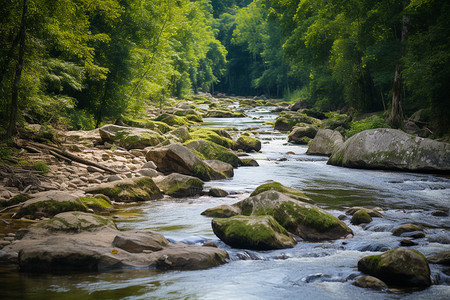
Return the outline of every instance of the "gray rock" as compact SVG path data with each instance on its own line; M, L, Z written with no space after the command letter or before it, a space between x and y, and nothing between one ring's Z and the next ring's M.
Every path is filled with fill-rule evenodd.
M142 169L136 172L140 174L140 175L150 177L154 177L158 176L158 172L156 170L152 169Z
M120 180L122 180L122 178L120 176L116 175L112 175L107 178L107 182L112 182Z
M210 196L215 197L224 197L228 196L229 193L228 192L224 190L219 188L213 188L215 187L211 188L210 187L209 194Z
M365 276L358 278L353 284L356 286L363 288L368 288L376 290L383 290L388 289L388 287L384 282L377 278L372 276Z
M204 162L215 171L222 174L227 178L230 178L234 176L234 169L232 165L228 163L217 160L205 160Z
M115 125L104 125L99 131L101 137L104 142L113 142L127 149L142 149L148 146L155 146L163 141L163 137L158 133L150 129L141 128L127 127Z
M407 223L409 224L404 224L393 230L393 235L397 236L401 236L403 233L408 232L422 231L422 229L420 226L413 224Z
M150 230L144 231L136 231L132 232L128 231L117 235L112 242L113 246L124 250L131 253L141 253L145 251L150 251L152 252L161 250L169 245L169 243L165 237L155 232Z
M310 140L314 138L317 133L317 128L309 124L301 123L295 126L292 130L288 136L288 141L295 144L302 144L307 145Z
M157 166L156 165L153 161L149 161L145 163L141 168L142 169L157 169Z
M345 143L338 147L329 160L328 164L340 166L357 168L388 169L422 172L450 172L450 144L413 136L398 130L382 128L363 131L357 134L348 139Z
M366 224L372 222L372 218L365 210L359 209L361 210L356 211L353 215L350 222L354 225Z
M443 251L427 258L429 263L436 264L440 264L450 266L450 251Z
M170 196L179 198L184 197L188 197L200 194L202 193L203 189L204 182L196 177L175 173L173 173L167 176L161 176L154 179L157 186L166 194Z
M319 155L330 156L335 149L344 143L343 135L338 131L327 129L320 129L317 133L314 138L309 145L308 149L306 154L311 155Z

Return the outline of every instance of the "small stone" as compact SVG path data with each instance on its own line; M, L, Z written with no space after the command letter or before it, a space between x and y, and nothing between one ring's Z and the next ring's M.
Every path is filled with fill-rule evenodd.
M437 254L427 258L429 263L437 264L441 264L445 265L450 266L450 251L444 251Z
M229 193L226 191L218 188L214 188L214 187L209 190L209 195L213 197L224 197L228 196Z
M356 225L362 224L366 224L372 222L372 217L364 210L360 209L354 213L351 219L351 224Z
M13 233L7 233L6 236L9 237L14 237L17 235Z
M102 183L102 181L98 179L94 178L90 178L92 179L89 179L89 183L94 184L98 184Z
M398 236L399 236L404 233L407 232L421 231L422 230L418 225L412 224L404 224L393 230L393 235Z
M107 182L111 182L121 180L123 179L117 175L112 175L108 177Z
M145 155L146 154L142 152L144 151L137 149L132 149L128 152L131 152L129 153L136 157L141 157Z
M358 278L353 284L356 286L363 288L368 288L376 290L380 290L387 289L388 287L384 282L377 278L372 276L365 276Z
M105 172L103 170L93 166L88 166L87 169L88 172L92 173L97 172L101 173ZM102 157L103 159L103 156Z
M208 241L206 242L201 246L206 247L211 247L218 248L215 242L211 241Z
M416 239L420 238L424 238L425 236L425 234L421 231L416 231L412 232L406 232L401 234L400 236L403 237L407 237Z
M156 165L153 161L149 161L145 163L141 168L142 169L157 169L157 166Z
M133 158L132 161L133 164L140 164L141 162L141 160L137 158Z
M342 214L338 216L338 219L341 220L346 220L347 218L347 216L343 214Z
M449 215L448 212L441 210L436 210L431 213L434 216L440 216L444 217Z
M419 244L410 239L403 239L400 241L400 245L403 246L407 247L412 246L418 245Z
M137 172L139 174L143 176L151 177L155 177L158 176L158 172L156 170L148 168L149 169L142 169Z
M132 178L133 176L134 175L130 172L129 172L124 175L128 178Z
M15 240L15 237L6 236L8 237L4 237L3 240L11 242Z

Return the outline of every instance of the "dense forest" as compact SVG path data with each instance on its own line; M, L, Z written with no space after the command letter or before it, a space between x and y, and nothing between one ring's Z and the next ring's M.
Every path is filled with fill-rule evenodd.
M401 128L404 118L421 109L438 135L445 134L450 126L450 50L450 2L443 0L257 0L249 1L225 0L0 0L0 113L1 125L9 135L14 135L24 122L48 124L74 129L90 129L128 114L140 114L147 103L160 105L169 97L181 98L191 93L206 92L242 96L264 96L294 101L302 99L309 108L319 111L343 110L358 113L382 111L392 127Z

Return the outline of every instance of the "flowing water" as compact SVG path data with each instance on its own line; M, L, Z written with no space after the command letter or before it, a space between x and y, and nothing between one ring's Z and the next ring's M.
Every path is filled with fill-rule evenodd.
M302 299L450 299L450 277L444 274L442 265L430 265L434 285L422 291L408 292L379 292L356 287L351 284L358 275L357 263L360 258L399 247L400 238L392 235L390 231L400 225L411 222L425 226L426 238L416 240L420 245L411 247L427 255L450 249L449 218L432 216L431 212L437 209L450 210L450 181L448 177L400 172L349 169L326 165L326 158L306 155L306 146L287 144L285 134L274 133L271 125L264 125L264 121L274 121L276 116L264 107L248 111L249 118L231 119L205 119L205 126L234 127L240 130L251 128L258 131L263 144L261 152L250 155L259 162L260 167L243 167L236 169L234 178L206 183L206 187L219 187L231 193L225 199L205 196L182 199L167 198L129 208L128 212L135 214L135 218L117 225L122 229L152 229L164 234L170 241L194 244L212 240L230 253L231 259L228 264L207 270L191 271L122 270L98 273L80 273L41 275L21 273L7 268L0 268L0 285L5 285L0 294L1 298L65 299ZM373 222L364 226L350 226L355 235L352 239L315 243L299 242L295 248L271 251L252 251L232 248L224 244L213 234L210 223L212 219L199 215L206 209L222 204L231 204L246 198L258 185L273 180L302 191L316 201L319 206L336 216L343 214L346 208L354 206L377 207L384 210L383 218L374 218Z

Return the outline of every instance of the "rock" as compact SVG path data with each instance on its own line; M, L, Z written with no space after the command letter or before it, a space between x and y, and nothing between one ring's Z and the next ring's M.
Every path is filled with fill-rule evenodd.
M120 176L116 175L112 175L107 178L107 182L112 182L120 180L122 180L122 178Z
M259 186L252 192L250 196L255 196L263 192L271 190L286 194L295 199L300 201L309 203L313 203L313 200L308 197L303 193L293 188L285 186L278 182L268 182L270 183L266 183Z
M219 188L213 188L215 187L211 188L210 187L209 194L210 196L215 197L224 197L228 196L229 193L228 192L224 190Z
M393 230L393 235L398 236L399 236L406 232L422 231L422 228L417 225L413 224L404 224Z
M388 289L388 287L384 282L377 278L372 276L362 276L364 277L359 277L353 284L356 286L363 288L368 288L376 290L384 290Z
M166 134L165 133L165 138L168 139L170 139L174 141L179 143L183 143L192 138L186 126L182 126L178 128L171 131Z
M216 172L222 174L227 178L230 178L234 176L234 170L232 165L218 160L205 160L204 162Z
M306 108L306 103L304 99L300 99L298 100L293 104L289 106L289 110L294 111L298 111L300 109Z
M284 131L291 131L293 127L297 124L302 123L311 124L319 128L322 123L323 122L321 120L310 117L304 114L299 113L295 112L289 112L285 111L280 113L275 122L274 128L275 130Z
M149 146L156 146L164 140L162 136L158 133L150 129L141 128L127 127L115 125L104 125L99 131L102 140L112 143L113 142L124 148L129 149L142 149Z
M356 212L360 210L364 210L366 212L372 217L382 217L382 213L378 210L376 209L372 209L361 207L353 207L346 210L346 214L352 215Z
M211 247L218 248L215 242L211 241L208 241L202 244L204 245L201 246L206 247Z
M173 144L166 147L157 148L149 150L146 155L146 161L153 161L157 166L158 170L164 173L178 173L197 177L205 181L226 178L224 174L215 171L187 148L185 146L178 144Z
M443 251L427 258L429 263L436 264L440 264L450 266L450 251Z
M289 236L288 232L271 216L234 216L234 217L223 219L212 219L212 227L215 234L223 241L232 247L262 250L289 248L294 247L296 243L293 238Z
M87 211L87 208L81 201L78 197L69 193L60 191L47 191L34 194L32 198L24 202L24 203L14 217L15 218L20 218L24 217L29 218L34 218L49 217L53 216L62 212L73 211Z
M311 125L307 124L297 124L292 130L288 136L288 141L295 144L300 144L307 145L310 140L314 138L317 132L317 128Z
M409 250L401 248L397 249L391 250L379 255L367 256L358 261L358 270L364 273L374 276L389 285L394 285L408 287L417 287L424 288L431 285L430 270L426 259L419 251Z
M419 244L410 239L405 239L407 238L403 239L400 241L400 245L403 246L408 247L417 245Z
M0 265L7 264L17 264L18 260L18 254L13 252L8 252L0 250Z
M241 159L241 164L242 166L257 167L259 166L258 162L256 160L249 158L241 158L240 161Z
M284 194L273 190L267 190L236 203L234 206L238 207L243 215L250 215L254 216L269 215L273 216L281 226L291 233L295 234L308 241L330 240L344 238L352 234L352 230L340 220L321 209L311 204L300 201L288 194Z
M113 208L110 202L110 201L107 200L103 198L97 197L80 197L80 199L84 205L90 209L92 209L95 213L99 213L109 211Z
M407 237L417 239L422 238L426 237L425 236L424 232L420 231L414 231L412 232L405 232L400 235L402 237Z
M167 195L174 197L188 197L200 194L202 193L203 189L204 182L196 177L176 173L172 173L172 174L155 178L154 180L159 189L163 191Z
M343 135L338 131L327 129L320 129L317 133L314 138L309 145L308 149L306 154L311 155L319 155L330 156L335 149L339 146L344 143Z
M186 147L192 151L200 153L203 159L208 160L217 160L231 164L235 168L241 165L241 162L237 155L228 149L222 146L210 141L202 140L195 140L186 144Z
M212 142L216 144L224 147L230 149L234 146L235 142L231 139L230 135L224 130L219 128L207 128L203 127L203 128L196 129L195 131L191 132L192 139L195 140L203 140Z
M347 167L359 168L382 169L389 169L420 172L450 172L450 144L413 136L398 130L384 128L376 129L366 130L355 135L348 139L345 143L338 147L329 160L328 164Z
M146 201L160 199L163 197L159 189L154 182L151 177L139 177L141 178L126 179L102 184L88 188L86 192L94 194L103 194L109 197L111 200L119 202L133 202Z
M246 115L245 114L241 112L237 112L221 110L209 110L204 116L204 117L209 118L239 118L246 117Z
M431 213L434 217L435 216L445 217L449 215L447 211L440 210L436 210Z
M141 168L142 169L157 169L157 166L156 165L153 161L149 161L145 163Z
M114 239L112 244L113 246L124 250L131 253L141 253L145 251L149 251L153 252L162 250L169 245L169 241L162 235L150 230L144 231L136 231L132 232L128 231L117 235Z
M247 136L242 135L244 136L240 136L236 142L236 144L233 148L236 150L242 149L246 152L250 152L254 151L257 152L261 150L261 142L257 139Z
M191 123L186 117L182 116L178 116L170 114L164 113L153 120L158 121L159 121L171 126L181 126L191 124Z
M361 209L361 210L356 211L353 215L350 222L354 225L366 224L372 222L372 218L366 211Z
M204 215L209 217L222 218L227 218L241 214L241 210L238 207L229 205L221 205L216 207L208 209L202 212L201 215Z
M148 168L146 169L142 169L136 172L143 176L150 177L156 177L158 176L158 172L157 171L153 169Z
M97 173L102 173L105 171L96 167L90 166L88 166L87 169L88 172L92 173L99 172Z

